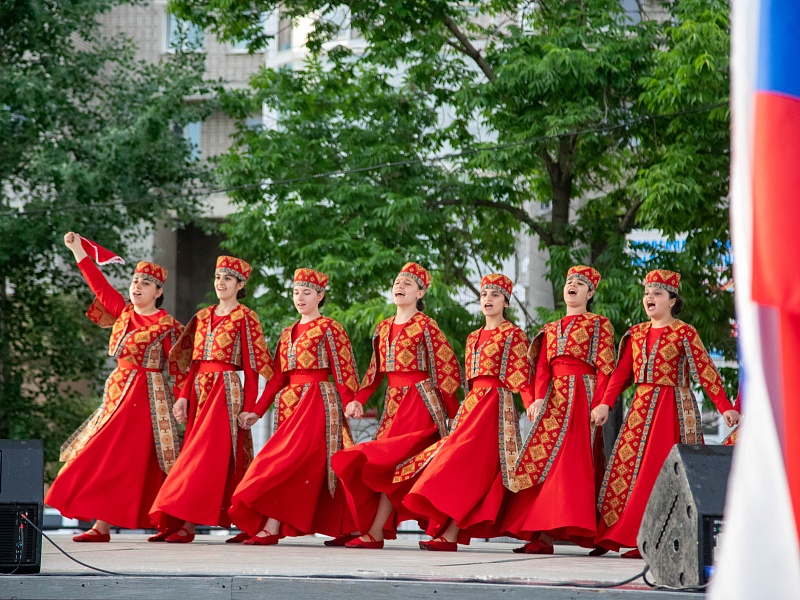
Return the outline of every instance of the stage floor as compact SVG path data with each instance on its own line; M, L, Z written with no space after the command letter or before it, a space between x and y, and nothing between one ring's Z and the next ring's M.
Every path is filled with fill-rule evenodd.
M278 546L250 547L223 543L227 536L204 534L188 545L146 543L146 534L113 534L111 543L83 544L71 542L71 534L59 533L50 536L69 553L87 564L117 573L113 575L98 574L70 560L44 539L40 576L0 576L0 598L82 599L91 598L179 598L183 600L273 598L345 598L352 600L383 598L434 598L438 600L480 598L486 600L501 593L504 599L618 599L703 598L700 594L653 591L641 579L621 587L603 590L552 586L566 582L607 583L624 580L644 570L643 560L623 559L615 552L599 558L588 557L587 550L571 546L556 546L556 554L549 556L512 554L513 543L477 542L454 553L435 553L419 550L415 540L390 540L382 551L324 547L322 537L286 538Z

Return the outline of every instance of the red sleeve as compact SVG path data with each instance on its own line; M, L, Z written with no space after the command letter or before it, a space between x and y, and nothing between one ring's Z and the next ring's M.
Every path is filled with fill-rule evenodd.
M242 412L253 412L255 408L258 395L259 372L254 369L249 358L244 358L242 363L244 374L244 385L243 392L244 396L243 401ZM242 337L246 333L242 331ZM242 322L244 329L244 319Z
M690 325L684 344L686 351L691 353L690 359L694 362L693 379L701 385L721 414L734 408L727 398L721 378L712 360L709 356L697 332Z
M596 408L600 404L603 399L610 380L610 377L602 371L598 370L597 374L595 390L591 408Z
M626 343L618 362L607 383L603 393L602 400L598 402L613 408L618 397L624 390L628 388L632 381L633 361L632 345L629 338L627 343ZM600 374L598 374L598 390L600 386ZM598 392L595 397L601 397Z
M194 383L195 376L197 375L199 362L193 361L191 364L190 369L187 375L182 387L180 391L176 396L176 398L186 398L188 401L191 397L191 388Z
M342 405L345 406L352 401L359 388L354 356L350 341L342 326L333 320L325 336L325 343L330 365L334 367L333 372L334 381L337 388Z
M182 327L177 321L171 335L165 337L163 343L163 350L167 359L167 363L168 371L173 383L173 398L178 399L185 382L185 375L177 368L177 363L170 358L170 354L173 344L178 338L182 330Z
M362 380L362 385L355 395L353 399L364 405L375 392L382 382L385 376L384 372L375 371L372 381L366 386ZM375 358L373 354L373 361Z
M120 316L127 303L122 295L110 284L91 258L86 257L77 264L79 268L90 288L105 309L116 318Z
M289 382L289 377L283 369L282 361L280 355L280 342L279 342L273 362L274 368L274 373L267 383L264 390L252 410L261 417L262 417L273 403L277 395Z
M547 391L551 378L551 370L549 361L547 357L547 353L546 348L542 347L537 360L535 375L535 384L534 386L535 396L534 400L542 399L546 398Z

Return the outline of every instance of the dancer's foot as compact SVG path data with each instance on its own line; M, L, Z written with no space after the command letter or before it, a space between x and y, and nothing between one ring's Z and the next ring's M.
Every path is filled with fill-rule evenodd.
M74 536L73 539L74 542L110 542L110 532L102 533L98 529L93 528L84 533Z
M236 543L242 543L251 537L247 532L242 531L238 534L225 540L225 543L235 544Z
M554 548L552 544L540 539L533 540L525 544L524 546L512 549L514 553L529 554L536 554L549 555L554 553Z
M370 534L367 533L345 544L345 547L350 548L375 549L382 549L384 546L384 540L378 540ZM363 539L365 536L367 539Z
M324 540L324 545L330 547L338 547L345 546L349 542L359 537L358 534L354 534L345 534L329 540Z
M445 552L456 552L458 548L458 545L456 541L451 542L441 537L433 539L419 542L419 546L422 550Z
M166 543L178 543L183 544L190 543L194 540L195 536L195 532L188 529L184 525L174 533L165 538Z
M255 535L244 541L243 544L248 546L255 545L261 546L272 545L277 545L281 535L276 534L272 534L265 530L262 530Z
M622 558L642 559L642 556L638 548L634 548L634 549L621 554Z
M599 557L604 555L608 553L609 551L608 549L601 547L597 546L599 547L596 547L590 551L589 556L594 557Z

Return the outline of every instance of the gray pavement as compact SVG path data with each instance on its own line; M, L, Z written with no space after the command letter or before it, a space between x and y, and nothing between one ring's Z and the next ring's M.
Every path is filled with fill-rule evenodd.
M99 574L73 562L44 540L40 576L0 576L0 598L84 599L101 598L158 598L247 600L253 598L345 598L352 600L383 598L488 599L502 595L504 599L581 600L698 599L700 594L653 591L640 579L623 587L604 590L552 586L572 582L600 584L624 580L642 571L645 565L641 560L622 559L615 552L601 558L588 558L586 549L558 545L553 556L511 554L512 543L477 542L454 553L432 553L419 550L415 540L388 541L384 551L324 547L320 537L288 538L276 546L258 547L224 544L225 535L202 535L189 545L147 543L145 534L112 535L111 544L81 544L72 542L70 533L50 536L69 553L85 563L116 573L112 575Z

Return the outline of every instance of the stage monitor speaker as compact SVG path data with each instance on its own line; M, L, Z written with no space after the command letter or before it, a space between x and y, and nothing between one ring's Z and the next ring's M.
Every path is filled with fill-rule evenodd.
M675 587L693 587L705 585L712 573L715 554L723 522L723 514L733 447L704 445L674 445L661 469L648 502L637 538L637 544L657 584Z
M0 573L32 574L40 572L42 535L27 521L29 520L41 529L43 520L43 478L44 462L42 441L37 440L0 440Z

